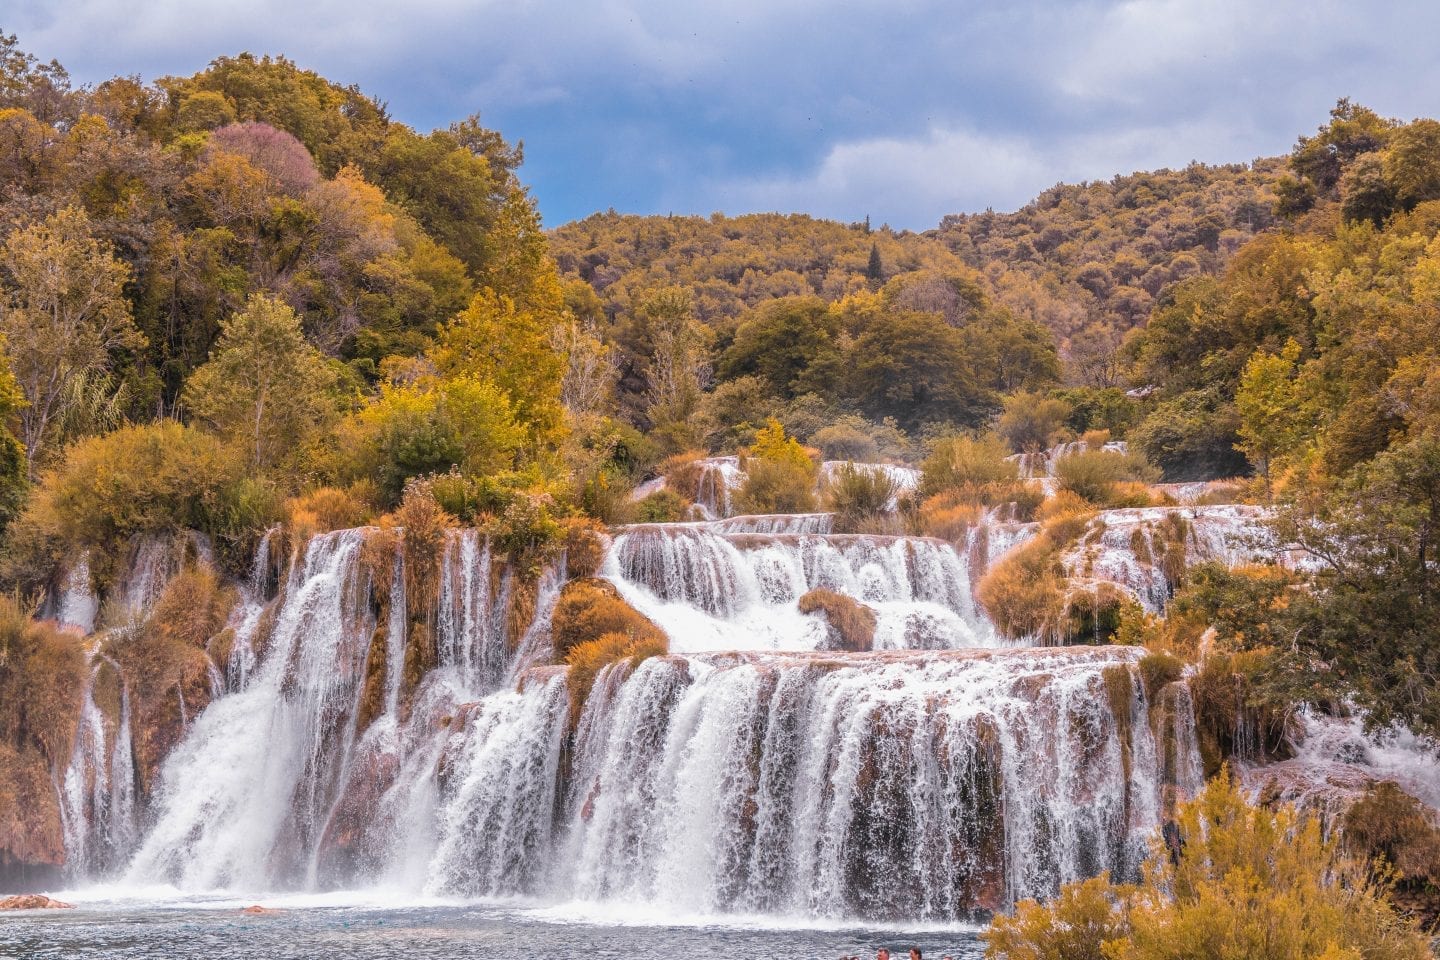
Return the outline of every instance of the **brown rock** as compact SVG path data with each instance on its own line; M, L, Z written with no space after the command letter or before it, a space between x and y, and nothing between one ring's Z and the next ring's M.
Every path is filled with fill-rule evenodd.
M72 909L73 905L38 894L23 894L0 899L0 910L67 909Z
M283 912L276 909L268 908L258 905L251 905L241 909L241 913L247 915L273 915Z

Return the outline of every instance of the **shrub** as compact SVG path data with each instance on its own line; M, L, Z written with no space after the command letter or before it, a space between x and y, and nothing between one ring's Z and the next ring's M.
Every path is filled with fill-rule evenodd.
M1250 805L1228 772L1221 772L1195 800L1181 805L1174 821L1154 843L1141 885L1115 885L1105 877L1066 885L1054 901L1044 905L1029 900L1019 904L1013 917L998 917L985 936L987 957L999 960L1098 958L1109 960L1177 960L1188 957L1246 957L1255 960L1297 960L1355 958L1370 960L1419 960L1430 955L1420 931L1398 917L1362 864L1345 856L1333 839L1326 840L1317 821L1286 807L1272 811Z
M124 427L109 434L85 438L68 447L61 462L42 476L21 516L12 525L8 567L13 579L34 584L47 579L58 565L90 549L92 571L103 585L115 574L113 563L125 553L123 547L133 536L187 529L209 534L229 560L249 560L239 551L276 517L269 512L274 502L259 482L246 478L238 461L213 437L170 420Z
M1083 533L1094 512L1075 496L1063 493L1046 501L1041 510L1041 530L1032 540L1011 551L981 579L976 596L1002 634L1012 639L1032 638L1049 643L1065 642L1079 631L1107 637L1118 628L1125 605L1119 604L1105 614L1105 623L1099 623L1096 615L1102 613L1097 607L1088 608L1092 622L1086 623L1086 606L1074 607L1077 623L1072 622L1072 604L1086 602L1068 591L1065 573L1059 555Z
M434 496L429 481L411 480L406 486L400 505L388 517L389 525L400 528L404 559L403 563L407 609L412 619L422 618L431 610L438 599L440 588L440 574L445 542L450 530L455 526L455 518L443 509Z
M813 470L807 459L805 467L793 461L778 461L753 458L747 462L745 481L735 495L736 508L743 513L756 514L813 512L817 505L814 489Z
M661 462L657 470L658 474L666 479L666 488L687 499L693 500L698 492L704 465L700 462L707 456L702 450L691 450L670 457Z
M1060 489L1068 491L1094 504L1109 506L1118 499L1121 492L1120 485L1126 482L1152 483L1160 479L1159 471L1138 455L1104 450L1087 450L1061 457L1055 465L1055 472ZM1134 490L1123 491L1133 497ZM1145 504L1150 501L1145 494Z
M847 596L821 587L806 593L798 600L798 609L805 614L820 613L825 619L828 626L829 640L821 649L854 652L867 652L873 649L877 620L875 612L869 607Z
M753 459L774 463L790 465L798 469L813 471L814 464L810 456L794 437L788 436L783 426L773 418L758 431L755 440L749 449L748 454Z
M823 459L859 462L872 462L879 457L879 447L873 436L854 422L848 420L823 427L811 435L809 442L820 449Z
M614 466L605 466L595 470L579 484L577 500L580 507L587 515L607 524L620 524L628 522L633 512L633 506L629 497L633 486L625 473Z
M445 473L455 466L463 475L487 475L510 469L526 438L526 428L518 422L511 398L493 384L466 376L444 379L426 376L409 383L383 384L378 398L341 424L338 432L341 476L369 479L376 483L387 503L397 502L411 478Z
M534 574L536 565L549 558L561 541L563 530L552 513L553 502L548 495L521 493L512 498L499 515L485 524L483 528L490 537L493 549L507 555L515 562L529 568L528 572Z
M610 632L576 645L566 653L565 661L568 666L567 683L570 700L570 717L572 725L578 722L584 704L588 697L595 678L604 667L628 659L632 669L648 658L669 654L668 641L663 634L638 636L623 632Z
M836 514L835 530L842 533L883 532L884 518L892 513L901 486L893 475L883 469L871 469L847 463L837 468L827 479L824 495L827 508Z
M915 531L921 535L935 537L954 543L961 543L966 539L971 528L983 519L985 509L978 503L956 503L950 494L939 494L924 501L919 508Z
M142 788L146 788L160 763L182 737L188 717L204 708L211 698L208 642L223 630L237 596L209 566L194 566L183 571L171 580L142 624L112 633L104 649L119 665L131 691L135 757Z
M1152 701L1166 685L1181 678L1185 664L1183 660L1171 653L1150 651L1144 655L1139 664L1142 680L1148 699Z
M992 504L1003 501L984 491L1010 490L1019 479L1018 466L1007 458L1009 452L1003 441L991 434L977 438L958 434L939 440L923 464L920 488L923 495L930 496L949 491L957 492L978 502Z
M1020 392L1006 398L1003 410L996 423L996 433L1009 444L1010 449L1016 453L1036 452L1050 448L1069 433L1066 424L1071 412L1069 405L1063 401L1037 392Z
M1343 820L1342 839L1348 852L1365 862L1380 860L1396 873L1397 889L1406 904L1433 919L1440 907L1437 903L1437 892L1440 888L1440 829L1436 825L1434 812L1399 788L1394 782L1387 781L1375 784L1347 810Z
M607 547L604 529L600 524L586 518L571 518L560 521L568 575L573 578L591 578L601 566Z
M0 865L62 865L66 855L55 771L62 771L69 756L80 713L87 671L82 638L31 619L32 610L15 595L0 595Z
M1061 626L1065 605L1065 580L1052 543L1042 535L1007 554L1005 558L985 575L978 586L977 597L1001 634L1016 640L1031 638L1053 642L1059 640L1063 633Z
M567 584L556 604L552 617L552 634L557 657L565 658L573 648L607 634L620 634L640 640L665 640L664 632L620 597L615 587L607 581L595 579L580 579Z
M0 594L0 741L24 749L31 745L40 751L48 765L58 768L68 758L83 694L86 663L82 638L56 629L53 624L31 620L33 611L16 594Z
M1262 648L1248 651L1213 653L1206 657L1189 681L1194 707L1197 736L1207 773L1213 773L1226 759L1284 759L1292 754L1291 739L1294 709L1298 700L1293 692L1285 688L1284 678L1286 673L1279 655L1271 650Z
M287 522L296 541L302 542L319 533L362 526L374 520L374 507L362 497L366 494L366 485L358 485L349 489L342 489L328 486L316 488L286 502Z
M668 487L653 492L634 505L633 521L637 523L664 523L679 522L685 519L691 502Z

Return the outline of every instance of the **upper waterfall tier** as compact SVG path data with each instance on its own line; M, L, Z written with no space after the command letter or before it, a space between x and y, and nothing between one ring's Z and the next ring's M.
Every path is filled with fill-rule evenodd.
M796 603L811 590L823 589L847 596L875 610L874 649L949 649L996 644L995 633L972 600L969 558L942 541L923 538L805 533L736 533L737 529L785 528L764 518L737 518L710 524L667 524L627 528L617 535L601 573L615 583L625 599L667 631L673 650L685 652L712 650L802 650L823 647L828 628L821 613L802 613ZM790 520L801 529L826 515L803 515Z

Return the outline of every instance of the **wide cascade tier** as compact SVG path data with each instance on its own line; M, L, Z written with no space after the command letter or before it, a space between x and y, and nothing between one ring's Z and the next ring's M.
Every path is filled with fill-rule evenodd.
M997 645L996 633L973 601L971 590L971 552L962 553L947 543L927 538L828 534L828 514L780 517L739 517L711 523L661 524L629 528L618 533L601 574L614 581L624 598L666 630L676 651L816 649L823 646L827 628L822 617L802 612L799 602L809 591L824 590L844 595L872 609L876 617L873 649L950 649Z

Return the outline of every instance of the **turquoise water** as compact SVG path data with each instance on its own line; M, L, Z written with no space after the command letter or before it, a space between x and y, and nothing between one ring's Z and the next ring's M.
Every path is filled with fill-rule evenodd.
M935 931L849 927L786 929L783 923L741 921L731 924L640 922L624 917L567 918L566 908L539 910L486 906L360 907L301 906L262 916L242 915L238 906L83 904L73 910L17 912L0 917L0 957L28 960L80 958L174 960L215 957L227 960L390 960L457 960L471 957L493 960L559 960L566 958L650 960L768 957L825 960L854 954L869 960L880 946L899 956L918 944L927 959L979 957L982 947L975 932L959 928Z

